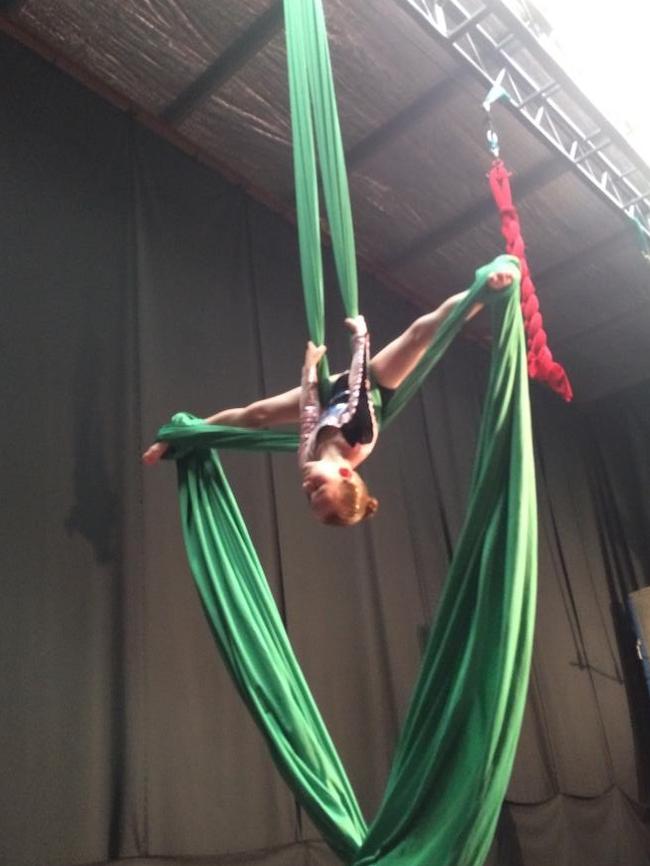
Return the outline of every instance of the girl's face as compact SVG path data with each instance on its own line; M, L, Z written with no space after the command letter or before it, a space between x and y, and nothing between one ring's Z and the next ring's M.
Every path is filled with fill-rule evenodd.
M306 493L313 513L316 518L324 522L336 512L341 498L342 482L353 477L353 470L349 467L324 459L314 461L309 461L303 468L303 489Z

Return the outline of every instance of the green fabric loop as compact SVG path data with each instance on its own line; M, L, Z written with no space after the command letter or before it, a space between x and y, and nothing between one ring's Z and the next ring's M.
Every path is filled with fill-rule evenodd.
M199 450L177 461L182 525L190 564L205 613L222 656L250 712L265 736L277 766L333 849L346 861L351 860L365 834L365 822L337 754L292 650L255 550L216 451Z

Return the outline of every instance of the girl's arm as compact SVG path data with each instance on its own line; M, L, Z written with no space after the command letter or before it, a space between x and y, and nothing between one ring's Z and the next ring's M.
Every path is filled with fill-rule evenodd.
M349 421L356 412L361 397L367 391L369 370L369 335L365 319L362 315L344 320L346 325L352 334L352 355L348 377L348 384L350 395L346 414Z
M318 423L322 409L320 402L318 384L317 365L327 349L324 345L317 347L309 340L307 347L302 371L300 397L300 440L298 454L298 462L301 469L309 459L312 443L312 436Z

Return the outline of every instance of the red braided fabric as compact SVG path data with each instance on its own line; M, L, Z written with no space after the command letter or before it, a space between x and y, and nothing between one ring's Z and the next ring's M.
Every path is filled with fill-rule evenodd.
M532 281L525 253L525 245L516 208L513 206L508 172L503 162L499 158L493 162L489 175L490 187L501 217L501 230L506 242L506 252L519 258L521 265L521 304L527 338L528 354L527 352L529 378L547 383L551 389L560 395L568 402L573 398L572 388L564 368L554 360L547 343L547 334L543 327L543 322L535 287Z

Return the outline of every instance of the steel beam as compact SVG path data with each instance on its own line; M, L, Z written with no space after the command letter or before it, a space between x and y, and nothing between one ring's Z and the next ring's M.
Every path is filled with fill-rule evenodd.
M450 32L448 34L448 38L454 42L459 40L459 39L490 14L490 10L489 6L485 6L474 13Z
M214 93L222 85L231 78L253 57L266 46L279 31L283 23L283 3L279 0L264 13L219 56L204 72L174 99L161 113L161 119L175 126Z

